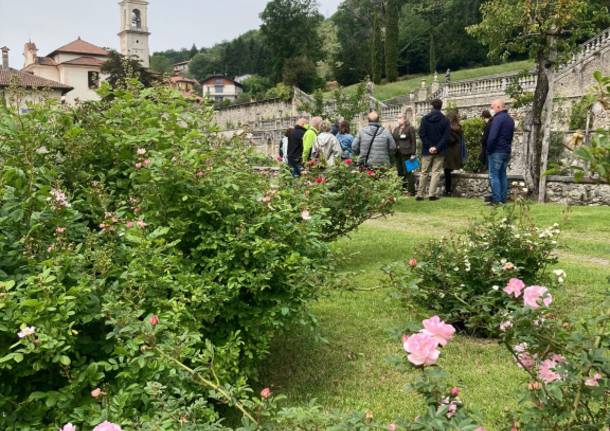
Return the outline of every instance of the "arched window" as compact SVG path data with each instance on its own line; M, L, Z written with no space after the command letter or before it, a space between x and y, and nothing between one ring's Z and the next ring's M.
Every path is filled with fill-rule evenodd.
M141 12L139 9L134 9L132 12L132 26L137 28L141 28L142 25Z

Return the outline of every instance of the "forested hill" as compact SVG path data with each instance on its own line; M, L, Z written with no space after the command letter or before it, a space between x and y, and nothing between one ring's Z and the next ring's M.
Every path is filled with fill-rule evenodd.
M490 60L488 48L468 33L467 28L482 21L481 6L490 0L344 0L333 15L326 20L322 15L315 0L270 0L260 15L262 23L259 29L253 29L230 41L225 41L212 47L199 49L194 44L191 49L171 50L153 54L151 63L154 70L170 73L172 64L191 59L190 73L193 78L200 80L211 74L222 73L228 76L255 75L246 90L254 97L281 82L288 85L295 85L309 92L322 87L329 81L337 81L345 87L370 77L376 83L396 81L399 76L428 74L437 71L443 76L447 69L455 70L498 64L500 59ZM589 0L588 8L599 11L591 21L590 35L610 24L610 19L607 13L608 0ZM528 52L510 56L510 61L527 59Z

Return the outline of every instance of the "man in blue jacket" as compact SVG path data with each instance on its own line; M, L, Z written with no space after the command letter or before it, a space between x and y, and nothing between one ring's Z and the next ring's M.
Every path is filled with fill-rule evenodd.
M450 136L450 122L441 111L442 107L442 100L436 99L431 102L433 110L421 119L419 133L422 143L422 154L421 173L417 196L416 200L420 201L424 199L424 196L429 177L431 176L430 186L428 192L429 200L438 200L437 192L439 183L444 169L444 155Z
M487 142L488 168L489 176L492 192L491 205L497 205L505 203L508 197L508 185L507 170L511 155L515 124L514 121L508 113L503 100L494 100L491 104L491 108L494 113L493 119Z

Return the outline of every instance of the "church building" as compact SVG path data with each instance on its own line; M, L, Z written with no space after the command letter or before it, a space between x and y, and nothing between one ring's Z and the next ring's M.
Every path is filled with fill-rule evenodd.
M55 50L43 57L39 57L36 45L31 41L25 44L24 51L25 62L22 71L39 77L58 82L74 89L64 96L67 103L100 99L96 92L101 82L106 78L101 70L104 63L109 59L109 49L97 46L78 37L77 39ZM139 60L144 67L149 68L149 35L147 21L148 0L123 0L119 3L120 9L120 30L119 34L120 48L119 52L125 56Z

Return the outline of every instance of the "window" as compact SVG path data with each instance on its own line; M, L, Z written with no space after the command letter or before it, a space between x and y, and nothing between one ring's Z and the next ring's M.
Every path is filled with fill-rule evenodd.
M88 74L88 85L89 89L98 89L100 85L100 83L99 72L93 71L89 71Z
M215 85L222 85L224 84L224 80L222 79L215 79Z
M132 27L141 28L142 24L141 15L141 13L139 9L134 9L132 12Z
M224 86L222 85L216 85L215 88L215 92L216 94L220 94L224 93Z

